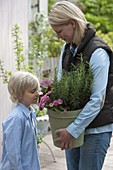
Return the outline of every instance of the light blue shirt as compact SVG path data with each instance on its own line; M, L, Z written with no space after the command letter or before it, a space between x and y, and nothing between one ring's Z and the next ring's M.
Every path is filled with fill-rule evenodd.
M97 115L99 112L101 107L104 103L104 101L106 94L106 88L108 80L109 65L110 65L109 57L107 53L104 49L100 48L97 48L93 53L90 59L90 64L91 64L94 76L94 83L92 89L92 94L91 94L89 102L88 102L73 123L72 123L66 128L69 133L75 138L76 138L85 130L85 134L93 134L105 132L109 132L113 131L113 124L108 125L96 128L84 129L88 126ZM60 79L62 75L62 55L64 51L65 45L64 45L61 52L59 65L58 78ZM74 52L74 56L75 55L77 51L77 47Z
M40 170L38 155L37 148L37 142L35 130L36 130L36 115L33 108L31 106L31 111L22 104L20 103L18 103L15 108L14 108L6 119L3 123L3 150L1 164L0 170ZM33 120L31 120L31 118L30 114L32 114ZM34 123L31 122L33 121Z

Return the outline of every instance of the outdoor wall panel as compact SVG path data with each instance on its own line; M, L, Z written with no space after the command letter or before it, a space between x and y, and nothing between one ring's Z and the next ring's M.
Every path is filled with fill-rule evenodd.
M15 62L15 56L13 48L14 46L12 42L13 42L13 39L11 33L12 27L13 25L18 24L22 32L22 40L25 47L24 53L25 55L26 60L27 60L28 52L28 2L31 0L0 0L0 60L4 61L4 66L7 71L12 71L13 73L16 69ZM13 105L10 100L7 88L7 84L3 84L2 78L0 78L0 145L2 141L1 130L2 130L2 126L1 126L3 121L7 116L11 110L13 106ZM1 154L1 144L0 146L0 156Z

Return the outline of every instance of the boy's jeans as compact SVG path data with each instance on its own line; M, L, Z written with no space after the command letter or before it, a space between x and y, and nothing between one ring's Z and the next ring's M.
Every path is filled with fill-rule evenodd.
M96 134L85 135L84 145L78 148L74 148L71 150L66 150L66 154L67 168L69 170L101 170L103 165L104 161L107 151L107 150L110 145L110 141L112 134L112 132L108 132L104 133Z

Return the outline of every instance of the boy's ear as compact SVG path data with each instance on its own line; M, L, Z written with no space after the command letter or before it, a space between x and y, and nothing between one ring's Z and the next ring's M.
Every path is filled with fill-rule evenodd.
M19 96L18 97L18 101L22 101L23 100L23 96L21 95Z

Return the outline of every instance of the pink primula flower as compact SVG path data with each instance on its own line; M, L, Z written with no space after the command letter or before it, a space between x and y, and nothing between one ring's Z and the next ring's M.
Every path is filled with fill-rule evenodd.
M52 81L50 78L46 78L42 80L40 84L42 86L40 87L46 88L51 85Z
M62 99L58 99L58 100L53 101L53 105L56 106L57 106L63 103Z
M56 101L53 101L53 106L58 106L59 105L58 100L54 100Z
M64 112L67 112L67 109L64 109Z
M40 102L39 105L39 110L43 110L43 109L45 105L45 103Z
M42 99L42 102L46 102L50 101L50 97L48 95L44 95L41 99Z
M44 107L48 107L48 106L52 108L52 107L56 106L55 107L62 104L63 102L63 100L61 99L55 100L52 102L50 98L51 96L49 95L53 92L51 91L52 90L48 91L45 95L41 97L39 105L39 109L42 110L43 110Z
M45 95L49 95L53 92L51 91L47 91L49 92Z
M50 103L49 106L52 107L54 106L53 103Z
M58 99L58 103L61 104L63 103L63 100L62 99Z
M46 103L50 101L50 97L49 96L48 97L46 93L41 99L39 105L40 110L42 110L44 107Z

